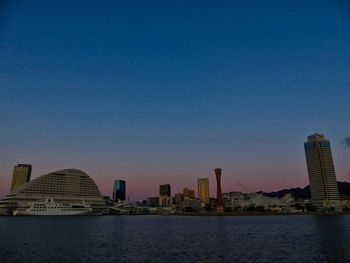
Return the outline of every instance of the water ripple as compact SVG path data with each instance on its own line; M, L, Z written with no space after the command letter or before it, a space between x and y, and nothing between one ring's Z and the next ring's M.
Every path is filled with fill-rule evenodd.
M229 217L196 217L174 216L94 216L89 217L0 217L0 262L97 262L169 262L350 262L350 216L273 216Z

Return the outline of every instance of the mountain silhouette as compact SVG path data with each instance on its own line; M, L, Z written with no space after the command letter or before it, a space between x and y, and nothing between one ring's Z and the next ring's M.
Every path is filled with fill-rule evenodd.
M291 193L296 200L303 199L309 199L311 198L310 189L309 185L303 188L297 188L285 189L274 192L270 192L266 193L261 191L257 193L262 193L266 196L271 197L276 197L281 198L286 195L286 194ZM350 198L350 183L346 182L337 182L340 196L343 199Z

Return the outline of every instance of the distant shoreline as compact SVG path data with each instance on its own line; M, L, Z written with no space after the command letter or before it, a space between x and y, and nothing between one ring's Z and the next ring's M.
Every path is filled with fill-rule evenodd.
M332 216L337 215L349 215L350 211L341 212L315 212L293 213L284 213L262 212L240 213L217 213L213 212L203 213L199 212L195 213L186 212L188 213L182 213L178 212L173 214L161 213L149 213L127 214L112 214L108 216L126 216L130 215L131 216L145 215L174 216L190 216L195 217L193 216L210 217L223 216L228 217L233 216L231 217L246 216L291 216L312 215Z
M128 213L122 214L111 214L97 215L100 216L176 216L181 217L179 216L198 217L230 217L261 216L303 216L307 215L312 216L310 215L325 216L330 216L349 215L350 211L344 211L342 212L315 212L293 213L284 213L262 212L236 213L221 213L211 212L201 213L203 212L192 213L188 212L184 213L178 212L173 214L161 213L134 213L126 214ZM38 216L33 215L29 216L15 216L18 217L68 217L66 216ZM68 215L71 217L80 216L78 217L92 216L94 215ZM0 217L15 217L12 215L0 215Z
M250 213L176 213L171 215L178 216L273 216L277 215L282 216L289 216L308 215L346 215L350 214L350 212L314 212L294 213L285 213L257 212L254 212Z

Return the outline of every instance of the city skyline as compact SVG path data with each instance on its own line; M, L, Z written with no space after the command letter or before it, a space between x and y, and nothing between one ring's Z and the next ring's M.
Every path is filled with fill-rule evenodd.
M221 173L222 169L218 167L214 170L215 172L216 191L213 196L212 196L213 192L209 191L209 197L213 197L216 195L216 199L219 192L221 177ZM311 142L313 145L313 141L325 141L329 148L329 140L326 140L323 134L313 134L309 136L308 135L307 140L304 144L305 152L306 150L305 145ZM199 188L199 180L208 180L209 183L210 176L207 178L196 178L196 182L198 187L197 191L189 189L185 185L182 191L174 191L177 193L184 193L187 191L193 191L193 195L200 199ZM118 180L114 179L113 181L112 194L106 193L101 190L101 192L104 196L108 196L114 200L115 196L116 182L123 182L125 187L126 180ZM237 181L237 185L239 185L240 189L235 189L235 191L242 192L257 192L246 186ZM22 166L30 167L30 174L33 167L29 164L19 164L14 166L13 171L11 188L14 186L12 186L16 169ZM167 196L176 196L170 194L171 184L164 184L159 186L159 196L162 196L161 192L164 191L164 187L168 187L168 192ZM327 156L327 163L329 158L330 158L329 166L333 169L333 173L335 172L332 155L330 148L326 150L330 157ZM156 194L153 194L146 196L135 192L135 196L136 196L141 200ZM306 167L308 170L308 163L312 160L308 156L311 154L306 154ZM127 194L134 194L133 192L124 192L124 201ZM230 192L234 190L232 189L222 192ZM290 187L285 187L285 189L289 189L294 187L288 186ZM333 183L337 181L334 173L334 182ZM179 189L177 184L174 188ZM326 190L317 190L320 191L328 191ZM310 181L310 173L308 177ZM316 178L312 180L320 180ZM6 194L10 193L7 190ZM280 189L273 189L276 190L282 190ZM73 167L68 169L74 169ZM296 186L299 187L304 187L302 186ZM37 176L39 177L43 175ZM221 195L221 189L220 192ZM339 199L339 193L338 196Z
M223 167L222 191L241 190L239 183L254 191L271 191L284 188L303 187L308 184L308 179L303 146L305 136L315 133L325 134L332 143L334 164L338 181L349 181L350 129L347 105L350 94L350 46L348 4L344 1L310 1L306 3L270 1L251 5L244 1L216 4L204 1L201 5L187 1L172 3L136 4L112 2L99 5L60 1L15 3L10 2L2 7L0 43L0 110L1 114L0 183L0 196L4 196L10 188L13 165L20 163L33 164L32 179L52 171L73 167L86 171L95 180L104 195L111 195L113 179L124 178L134 199L158 195L158 185L170 183L173 192L181 192L183 188L197 189L197 178L209 178L210 196L215 196L215 178L212 173L213 167Z
M266 192L297 187L301 187L302 188L309 184L307 172L307 166L305 162L305 156L301 155L304 163L304 167L305 171L304 177L305 185L294 185L282 184L279 188L278 186L271 188L264 189L258 186L256 187L246 184L244 180L240 181L233 175L229 175L229 178L224 178L232 184L225 184L225 179L222 184L223 188L222 192L238 191L247 192L253 192L262 191ZM175 175L175 178L169 178L168 182L169 181L174 183L169 183L173 189L174 193L178 193L182 192L183 188L186 187L196 189L197 181L200 177L194 178L194 180L187 180L188 183L179 183L179 182ZM159 190L158 187L160 183L155 182L155 185L148 185L153 190L149 191L145 191L140 187L141 191L137 192L137 188L131 188L130 190L134 196L133 200L143 199L149 196L157 196ZM91 174L92 178L96 179L102 194L105 196L113 196L113 182L116 178L112 177L112 182L104 180L105 185L104 183L101 188L98 179L101 177ZM209 197L216 197L217 189L216 183L215 174L207 172L206 176L209 180ZM7 180L9 184L8 186L3 183L7 179L3 180L0 186L0 191L1 189L0 196L2 197L9 193L9 189L11 186L11 175L9 175ZM338 181L349 181L350 173L349 174L337 176ZM50 170L38 175L34 175L33 179L34 179L48 173ZM34 166L30 169L36 171ZM344 142L339 143L344 147ZM198 191L195 191L196 196L198 195ZM289 178L282 178L287 180L291 178ZM62 167L57 170L66 168ZM14 168L12 165L12 173ZM336 172L337 170L336 166L335 168ZM124 176L127 180L129 179ZM167 181L162 182L166 183ZM131 184L132 186L135 184Z

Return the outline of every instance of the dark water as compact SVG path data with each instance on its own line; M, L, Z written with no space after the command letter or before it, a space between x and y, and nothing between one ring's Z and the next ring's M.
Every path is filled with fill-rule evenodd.
M188 217L166 216L93 216L89 217L0 217L0 263L11 262L350 262L350 216L286 216L230 217Z

